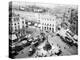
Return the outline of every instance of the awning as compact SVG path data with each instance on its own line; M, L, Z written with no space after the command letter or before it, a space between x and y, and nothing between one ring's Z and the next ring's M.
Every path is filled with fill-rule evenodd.
M77 40L78 40L78 36L76 35L74 35L73 38Z
M14 34L13 34L9 36L9 39L13 40L17 39L17 36Z

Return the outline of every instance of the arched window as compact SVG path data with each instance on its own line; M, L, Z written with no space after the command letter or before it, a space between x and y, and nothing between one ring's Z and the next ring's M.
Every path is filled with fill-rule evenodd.
M46 26L45 29L46 31Z
M49 24L46 25L49 26Z
M46 23L45 24L46 26Z
M17 31L17 27L15 25L15 31Z
M16 22L15 25L16 27Z
M51 28L50 29L51 31Z
M21 22L24 24L24 21Z
M18 25L18 29L20 29L20 25Z
M19 26L19 21L18 24Z
M43 27L42 25L42 29L43 31Z
M52 32L54 32L54 28L52 28Z
M51 24L50 25L51 27Z
M47 29L48 31L48 26Z
M41 24L44 25L44 23Z

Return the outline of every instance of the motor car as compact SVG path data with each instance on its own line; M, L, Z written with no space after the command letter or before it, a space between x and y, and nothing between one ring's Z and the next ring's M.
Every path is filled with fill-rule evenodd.
M38 49L37 54L38 57L46 57L48 52L42 48L40 49Z
M52 47L49 43L47 44L42 48L47 51L51 49Z
M19 10L24 11L25 9L25 7L19 7Z
M36 51L34 48L30 48L28 55L28 56L32 56Z
M71 46L73 46L73 40L67 37L65 37L65 42Z
M18 52L14 51L12 51L8 52L12 55L11 58L15 58L16 55L18 55Z
M13 39L13 43L17 42L18 40L19 39L15 39L14 41Z
M59 56L62 52L60 49L59 52L55 53L55 55Z
M72 39L71 39L67 37L65 37L65 40L69 42L73 42Z
M37 42L33 44L36 48L40 43L40 42L37 41Z

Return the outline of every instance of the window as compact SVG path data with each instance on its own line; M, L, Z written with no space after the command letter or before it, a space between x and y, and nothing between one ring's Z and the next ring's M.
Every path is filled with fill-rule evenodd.
M45 24L46 26L46 23Z
M28 24L28 22L25 22L25 24Z
M24 24L22 27L24 28Z
M20 26L18 24L18 29L20 29Z
M48 26L47 29L48 31Z
M49 26L49 24L46 25Z
M15 24L16 26L16 23Z
M16 25L15 27L15 31L17 31Z
M16 21L16 18L14 18L14 21Z
M51 24L50 25L51 27Z
M59 26L58 29L59 30L60 30Z
M46 31L46 26L45 29Z
M42 25L42 29L43 31L43 27Z
M24 24L24 21L21 22Z
M50 29L51 31L51 28Z
M52 28L52 32L54 32L54 28Z
M19 22L18 23L19 25Z

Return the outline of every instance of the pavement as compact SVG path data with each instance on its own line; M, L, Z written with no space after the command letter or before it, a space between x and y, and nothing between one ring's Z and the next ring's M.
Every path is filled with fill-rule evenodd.
M55 32L52 37L49 33L47 33L45 32L48 37L48 41L50 44L50 45L54 46L52 45L57 46L61 49L62 53L61 52L60 56L63 56L68 55L66 56L71 55L77 55L78 52L76 47L74 46L70 46L64 42L63 42L59 36L56 36ZM28 57L28 50L29 50L31 46L27 46L29 47L26 47L21 51L19 53L16 57L17 58L24 58ZM34 31L33 36L37 36L35 35L40 33L38 28L36 31L35 29L35 32ZM39 45L40 46L46 42L45 40L44 42ZM36 32L37 30L37 33L34 33ZM34 57L33 55L32 57ZM34 53L34 55L35 55L35 54Z
M59 46L62 51L62 55L73 55L77 54L77 48L74 46L70 46L66 44L66 43L61 40L59 36L53 36L55 37L48 36L48 40L51 45L53 44Z

